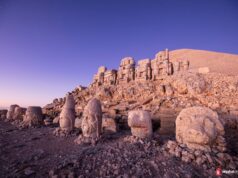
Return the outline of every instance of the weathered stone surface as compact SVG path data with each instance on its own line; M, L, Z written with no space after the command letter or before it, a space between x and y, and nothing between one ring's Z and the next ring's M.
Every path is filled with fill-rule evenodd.
M199 149L203 150L210 151L212 147L217 147L218 149L219 144L225 143L223 139L221 142L217 142L219 137L223 137L224 135L224 128L221 122L218 117L217 113L205 107L191 107L185 109L181 111L176 120L176 140L180 143L184 143L190 148Z
M155 59L151 60L152 76L152 80L160 79L162 77L167 75L171 75L173 73L173 69L172 64L169 60L169 52L167 48L165 51L160 51L160 52L156 54Z
M118 70L117 79L117 83L126 82L126 83L131 81L135 79L135 62L133 58L131 57L126 57L121 60L120 66Z
M129 111L128 116L128 124L131 128L132 135L142 138L151 137L153 133L152 128L151 116L149 112L147 111L139 110L135 110L133 111Z
M188 93L195 96L198 94L200 94L205 91L207 85L205 80L203 76L201 74L187 73L185 74L181 74L177 75L173 83L173 87L176 89L179 94L186 94Z
M104 82L104 77L105 73L107 70L108 69L104 66L102 66L98 68L98 73L94 75L93 81L93 85L94 85L98 86L103 84Z
M53 124L59 124L59 121L60 117L58 116L53 119Z
M118 130L118 126L115 119L113 118L105 117L107 118L103 117L102 122L102 128L104 132L109 132L116 133Z
M69 132L73 130L74 126L75 118L75 103L74 99L72 95L68 94L66 97L66 101L60 114L59 121L60 127L61 129Z
M26 113L23 119L23 125L26 126L38 126L42 124L43 124L43 119L42 108L38 106L29 106L26 111Z
M101 103L98 99L94 98L90 100L84 110L81 128L82 128L82 131L83 135L74 141L77 143L85 142L94 143L98 140L102 132L102 110Z
M117 76L117 70L109 70L105 72L104 77L104 84L107 85L115 85L116 84Z
M0 119L4 119L2 120L6 119L7 114L8 110L0 110Z
M13 120L15 108L20 106L16 105L15 103L14 105L10 105L10 107L7 113L7 119L9 120Z
M13 120L18 120L22 121L26 111L26 108L19 107L15 107L13 116Z
M75 120L75 124L74 127L80 129L81 129L82 125L82 119L80 118L76 118Z
M144 60L139 60L138 63L138 65L135 70L135 79L137 80L141 80L143 81L151 79L151 63L150 59L142 59Z

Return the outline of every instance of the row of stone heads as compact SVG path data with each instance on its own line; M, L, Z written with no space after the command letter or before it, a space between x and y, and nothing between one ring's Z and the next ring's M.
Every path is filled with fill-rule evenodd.
M43 121L43 117L42 108L39 106L29 106L28 108L20 107L20 106L16 104L9 106L9 110L2 110L0 111L0 115L1 119L6 119L9 121L16 121L16 120L31 124L32 122L37 122L36 124ZM31 123L29 123L30 121Z
M226 145L224 136L225 132L223 124L219 118L217 113L208 108L204 107L190 107L182 110L176 119L176 138L177 142L185 144L190 148L194 149L198 149L206 151L209 151L213 148L215 148L222 152L226 150ZM103 115L102 110L101 101L93 97L87 104L83 111L83 115L81 123L82 134L77 141L79 143L85 140L94 142L94 141L99 139L102 132ZM128 126L130 127L132 135L141 138L148 138L152 137L153 133L152 124L152 117L149 111L143 110L132 110L128 112ZM68 95L66 98L66 102L60 115L60 129L64 131L71 131L74 126L75 117L74 104L74 100L72 96Z

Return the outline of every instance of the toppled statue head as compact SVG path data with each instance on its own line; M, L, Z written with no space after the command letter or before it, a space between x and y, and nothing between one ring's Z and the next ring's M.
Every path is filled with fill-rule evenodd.
M75 117L75 102L73 96L71 94L67 94L66 99L66 101L64 105L60 114L59 125L60 123L60 129L67 131L72 131L74 127Z
M191 107L185 109L181 111L176 120L176 138L179 143L183 143L185 144L190 148L194 149L198 149L206 151L210 151L212 147L216 147L218 150L223 151L225 150L225 145L223 137L224 135L224 128L221 122L218 117L217 113L208 108L204 107Z
M99 138L101 134L102 130L102 113L101 104L99 100L95 98L94 98L90 100L85 108L83 113L82 128L83 138L82 136L82 141L85 142L93 143L97 141ZM80 137L78 141L76 140L77 143L80 143L81 141Z
M15 108L20 106L16 105L15 103L14 105L10 105L10 107L7 113L7 120L13 120Z
M141 138L147 138L151 137L153 133L152 129L152 125L151 116L149 112L147 111L139 110L135 110L133 111L129 111L128 116L128 124L131 128L132 135Z
M15 107L14 111L13 120L17 120L22 121L24 116L26 112L26 108L23 108L18 106L16 107Z
M42 124L43 124L43 119L42 108L38 106L29 106L26 111L26 113L23 119L23 125L26 126L38 126Z

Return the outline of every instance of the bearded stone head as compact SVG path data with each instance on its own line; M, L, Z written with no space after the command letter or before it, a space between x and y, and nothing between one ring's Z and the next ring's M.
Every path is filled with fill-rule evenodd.
M223 136L224 134L224 128L221 122L218 117L217 113L205 107L190 107L192 108L187 108L181 111L179 115L176 120L176 137L177 141L181 143L185 143L188 147L196 149L206 150L208 151L213 147L215 146L217 142L216 141L219 136Z
M95 98L91 99L93 100L90 100L84 110L82 124L82 128L83 136L86 137L97 138L100 136L102 128L102 113L101 104L99 100Z

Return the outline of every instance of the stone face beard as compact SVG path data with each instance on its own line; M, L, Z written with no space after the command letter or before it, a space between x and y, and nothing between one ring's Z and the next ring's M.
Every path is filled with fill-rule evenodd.
M100 124L99 122L99 118L100 116L92 114L88 114L85 116L84 117L82 121L82 126L83 136L87 137L91 137L94 138L99 137L100 133L101 133L101 129L99 128L102 128L98 125Z

